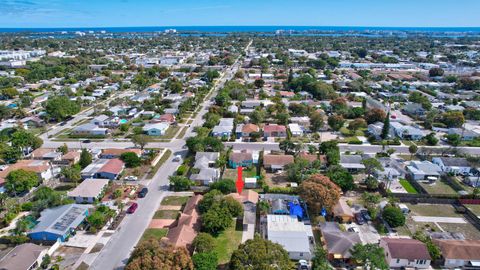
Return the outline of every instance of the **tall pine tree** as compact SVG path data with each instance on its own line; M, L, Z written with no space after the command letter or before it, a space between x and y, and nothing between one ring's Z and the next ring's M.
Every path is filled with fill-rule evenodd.
M382 130L381 138L383 139L387 139L389 134L390 126L390 112L388 112L386 117L384 121L384 124Z

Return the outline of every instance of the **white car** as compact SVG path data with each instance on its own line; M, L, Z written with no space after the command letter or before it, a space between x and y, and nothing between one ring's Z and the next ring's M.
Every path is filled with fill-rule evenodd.
M134 176L129 176L125 177L125 180L128 181L137 181L138 179L138 177Z
M180 162L182 158L181 155L176 155L173 160L175 162Z
M308 270L309 268L308 262L305 260L299 260L298 265L298 270Z

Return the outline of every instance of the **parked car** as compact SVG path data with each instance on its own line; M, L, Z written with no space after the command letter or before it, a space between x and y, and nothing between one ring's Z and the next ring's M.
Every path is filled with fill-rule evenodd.
M366 221L370 221L372 220L367 210L361 210L360 212L362 216Z
M180 162L182 158L181 155L176 155L173 160L175 162Z
M87 140L83 140L82 143L89 143L92 141L89 139L85 139Z
M134 176L130 175L132 176L129 176L125 177L125 180L128 181L137 181L138 179L138 177Z
M136 210L138 208L138 204L134 202L127 210L126 212L129 214L133 214Z
M358 213L356 213L354 214L356 222L358 223L356 224L362 225L366 223L366 222L364 218L360 212Z
M138 193L138 197L140 198L144 198L148 192L148 188L147 187L143 187L145 188L142 188L140 192Z
M307 270L309 269L308 262L305 260L299 260L298 265L298 270Z

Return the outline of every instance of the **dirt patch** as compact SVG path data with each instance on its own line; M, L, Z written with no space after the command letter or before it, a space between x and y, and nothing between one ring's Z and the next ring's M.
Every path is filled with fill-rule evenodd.
M265 181L268 186L275 187L287 187L290 182L289 182L285 173L279 174L266 173Z
M159 208L159 210L172 210L181 211L182 207L182 206L165 205L161 205Z
M100 243L99 243L95 244L95 245L89 253L90 254L100 252L104 246L104 244Z
M150 223L148 228L168 228L177 220L175 219L152 219Z

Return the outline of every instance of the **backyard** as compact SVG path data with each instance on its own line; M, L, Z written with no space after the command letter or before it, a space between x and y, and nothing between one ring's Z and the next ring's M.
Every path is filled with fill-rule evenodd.
M230 260L232 253L237 249L241 242L242 236L242 230L236 227L234 222L232 220L232 225L216 237L215 238L215 245L214 252L218 253L219 259L219 264L222 265L227 264Z
M400 179L399 181L402 186L408 193L413 194L418 194L417 190L406 180L404 179Z
M418 183L430 194L440 194L457 195L458 193L451 187L448 184L441 180L437 180L432 184L422 183Z

